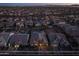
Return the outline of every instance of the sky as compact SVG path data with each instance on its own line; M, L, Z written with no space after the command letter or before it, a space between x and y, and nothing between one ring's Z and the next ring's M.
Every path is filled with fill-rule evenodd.
M47 3L0 3L0 6L36 6L43 5L47 5Z
M0 6L38 6L51 5L71 5L67 3L65 4L57 3L59 4L53 3L0 3Z

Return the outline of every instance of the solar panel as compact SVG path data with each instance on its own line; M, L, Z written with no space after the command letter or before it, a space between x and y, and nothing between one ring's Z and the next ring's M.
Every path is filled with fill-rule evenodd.
M48 38L49 38L49 40L52 47L53 47L53 50L54 48L57 48L57 49L64 49L66 47L70 45L69 42L66 40L66 37L62 34L61 33L48 33ZM64 47L64 48L63 48ZM56 49L55 50L56 50Z
M39 40L40 41L41 41L47 44L48 44L48 42L44 32L42 31L34 31L33 33L32 31L30 42L30 44L37 44Z
M16 43L15 44L23 45L27 45L28 44L28 40L29 36L28 34L15 34L11 36L10 39L9 43L12 44Z

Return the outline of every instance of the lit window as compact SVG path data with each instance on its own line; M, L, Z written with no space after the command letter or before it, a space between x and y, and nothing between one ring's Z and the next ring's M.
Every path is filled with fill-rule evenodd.
M18 48L19 46L20 45L15 45L15 48Z

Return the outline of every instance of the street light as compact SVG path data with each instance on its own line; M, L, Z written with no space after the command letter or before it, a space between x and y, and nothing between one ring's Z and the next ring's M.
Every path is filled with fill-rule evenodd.
M37 44L34 45L40 50L46 50L48 46L49 45L41 41L38 41Z

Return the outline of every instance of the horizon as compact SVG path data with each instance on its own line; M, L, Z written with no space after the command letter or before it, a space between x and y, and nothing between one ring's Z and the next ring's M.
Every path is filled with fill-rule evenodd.
M0 3L0 6L40 6L53 5L74 5L71 3ZM78 5L79 5L79 4L75 4Z

